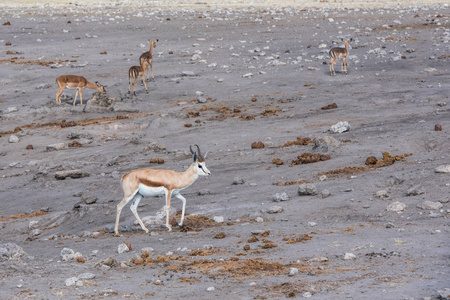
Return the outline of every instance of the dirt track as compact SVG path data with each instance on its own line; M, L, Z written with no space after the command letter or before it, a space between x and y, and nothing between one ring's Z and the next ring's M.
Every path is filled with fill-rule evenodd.
M260 9L162 10L74 6L62 10L51 7L39 9L5 9L0 15L0 111L0 177L0 246L13 242L27 253L21 258L1 257L0 284L1 298L74 299L128 298L135 299L223 298L256 299L292 298L334 299L438 299L449 287L449 238L448 219L450 180L448 173L435 173L437 166L450 164L449 120L450 60L450 9L446 6L398 9L341 10ZM136 168L165 168L183 172L193 160L188 150L190 144L199 144L204 152L208 151L207 164L213 176L199 179L182 194L187 198L188 222L170 233L159 225L150 226L152 235L144 234L127 208L121 214L121 238L110 233L115 219L115 207L122 197L120 177ZM148 49L149 39L160 39L154 51L155 82L148 82L149 94L138 84L136 97L127 96L127 70L138 63L138 56ZM107 86L106 96L84 89L84 105L71 106L76 91L65 89L62 105L55 103L56 77L67 74L80 75ZM340 37L352 37L347 74L329 75L328 48L340 45ZM163 198L143 199L139 208L140 217L153 216L164 204ZM297 192L300 183L314 183L319 194L300 197ZM349 132L331 133L330 126L345 120L352 126ZM65 261L60 255L64 247L80 253ZM385 151L385 161L371 167L364 163L370 155L382 160ZM406 205L400 212L387 211L388 206L397 201ZM57 179L59 172L75 170L76 178ZM273 202L274 194L286 192L288 201ZM128 242L132 251L118 254L118 245ZM282 213L266 213L273 205L283 208ZM94 278L69 279L85 273L95 274ZM260 141L265 147L252 149L252 143ZM150 164L151 159L164 159L164 164ZM173 199L172 206L181 210L180 201ZM434 202L435 210L424 205L424 201ZM19 142L9 142L14 133ZM223 216L223 224L212 219Z

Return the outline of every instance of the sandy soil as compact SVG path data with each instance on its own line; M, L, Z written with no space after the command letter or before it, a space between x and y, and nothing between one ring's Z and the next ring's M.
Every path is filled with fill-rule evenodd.
M0 177L0 265L1 299L100 299L104 298L159 299L214 299L274 299L310 297L316 299L437 299L444 296L449 285L449 235L448 208L450 181L448 173L435 173L436 167L449 164L450 9L446 6L388 9L345 10L244 9L184 10L177 11L74 5L62 9L49 6L37 9L6 9L0 12L0 110ZM117 204L121 199L120 177L130 170L141 168L161 168L184 171L193 159L188 151L191 144L198 144L204 152L209 151L206 163L213 176L199 179L182 194L187 198L188 219L185 226L169 232L159 224L150 225L151 235L141 231L128 207L121 213L121 238L111 234ZM138 84L137 97L127 96L127 70L138 63L139 55L148 50L147 39L160 39L154 51L155 82L148 82L149 94ZM107 86L107 95L84 89L84 104L71 105L76 91L65 89L62 105L55 102L56 77L67 74L80 75ZM340 37L352 38L347 75L339 72L334 77L329 74L328 48L340 45ZM144 198L138 210L141 217L154 216L164 204L164 198ZM290 164L304 153L329 155L329 159L306 164ZM366 166L367 157L383 158L383 151L399 158L383 166ZM305 182L315 184L317 195L298 196L298 185ZM334 134L329 127L341 121L349 122L351 130ZM10 247L15 244L26 252L11 258ZM277 193L286 193L289 200L275 203L273 199ZM118 246L126 242L132 250L118 254ZM61 180L60 171L73 171L74 177ZM149 163L154 158L164 158L164 165ZM294 142L298 137L312 139L311 143ZM260 141L265 148L252 149L251 144ZM181 210L181 203L174 198L171 206ZM396 201L398 211L387 210ZM283 211L268 213L274 205Z

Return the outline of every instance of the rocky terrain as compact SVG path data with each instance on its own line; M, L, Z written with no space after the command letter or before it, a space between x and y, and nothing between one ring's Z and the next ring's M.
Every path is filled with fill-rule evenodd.
M450 8L446 5L415 7L348 9L252 8L176 9L72 3L65 6L52 5L4 7L0 13L0 180L0 299L124 299L282 299L286 298L339 299L448 299L450 294L449 273L450 121L449 114L450 69ZM132 169L151 168L185 171L193 160L188 146L198 144L207 155L206 164L213 175L199 179L182 193L187 199L187 218L184 226L168 232L157 212L164 207L164 198L144 198L137 210L152 232L146 235L128 208L123 209L120 221L120 238L113 235L117 204L122 200L121 177ZM136 96L129 96L127 71L149 47L148 40L159 39L153 51L155 80L147 83L149 95L138 82ZM58 75L80 75L106 86L106 93L84 88L82 104L72 105L76 90L65 89L61 105L55 102ZM336 76L329 76L329 48L342 46L341 38L353 38L347 60L348 74L340 73L340 62L336 63ZM172 200L173 225L180 216L181 202L176 198Z

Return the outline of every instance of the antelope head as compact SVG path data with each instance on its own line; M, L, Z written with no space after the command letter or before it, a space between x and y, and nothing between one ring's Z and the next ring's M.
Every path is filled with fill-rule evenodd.
M192 146L190 146L190 150L193 155L193 164L196 166L197 170L199 176L207 176L211 175L211 172L207 169L205 159L207 155L207 153L203 156L200 149L198 145L194 145L197 147L197 151L193 151Z
M150 43L151 47L156 48L156 45L159 40L160 39L153 40L149 39L148 42Z
M106 93L105 87L107 87L102 85L97 81L94 83L100 88L98 89L102 92L105 92Z

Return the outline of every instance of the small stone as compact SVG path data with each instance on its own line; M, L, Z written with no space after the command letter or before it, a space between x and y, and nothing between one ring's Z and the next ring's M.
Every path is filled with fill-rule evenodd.
M396 201L391 203L387 206L387 211L398 212L400 212L406 209L406 204L399 202L400 201Z
M208 287L207 290L208 292L212 292L216 290L215 289L214 287Z
M63 143L56 143L58 144L54 144L48 145L46 147L47 151L56 151L65 149L65 144Z
M307 298L312 297L312 294L310 292L306 292L302 294L302 297Z
M435 170L436 173L450 173L450 165L442 165L438 166Z
M242 76L244 78L249 78L253 76L253 73L247 73Z
M206 103L207 101L207 99L203 97L198 97L197 99L198 103Z
M270 214L281 213L283 210L283 208L279 206L274 206L270 207L268 211L266 212Z
M389 197L388 195L388 191L384 190L379 190L381 191L377 191L375 195L378 198L385 198Z
M292 267L291 267L289 272L289 276L293 276L298 274L299 272L298 268Z
M315 185L311 183L303 183L298 186L298 194L299 196L310 195L317 195L317 189Z
M276 193L273 197L273 201L276 202L285 201L289 200L289 195L287 193L283 192L281 193Z
M438 210L443 208L443 207L442 203L439 202L425 201L422 203L417 205L417 207L418 207L425 210Z
M414 186L408 189L406 193L407 196L414 196L422 194L424 194L424 192L421 186L419 185L415 185L417 186Z
M435 131L442 131L442 125L438 124L436 124L435 127Z
M327 257L315 257L313 258L309 261L316 262L325 262L329 260Z
M351 128L350 124L346 121L342 122L338 122L337 124L331 126L331 131L335 132L336 133L340 133L345 132L350 130Z
M445 288L444 290L440 290L437 292L440 297L440 299L450 299L450 288Z
M265 222L264 221L264 219L262 217L258 217L254 220L259 223Z
M326 189L321 192L322 199L329 197L331 194L329 190Z
M213 219L216 223L223 223L224 221L224 217L222 216L214 216Z
M8 142L11 143L17 143L19 142L19 138L15 135L13 134L9 137Z
M76 277L79 279L85 279L87 280L92 279L96 277L96 275L92 273L84 273L80 274Z
M240 185L245 183L244 179L243 179L239 177L235 177L232 184L235 185Z
M69 177L74 179L83 177L83 175L84 175L82 170L68 170L64 171L59 171L55 173L55 178L58 180L63 180Z
M65 280L65 285L68 286L72 286L76 285L76 284L78 280L78 278L76 277L72 277Z
M30 221L29 226L28 226L30 230L38 228L38 225L39 221L33 220L35 221Z
M344 258L344 260L349 260L356 259L356 255L352 253L345 253Z
M211 194L209 190L207 189L202 189L198 191L198 195L200 196L209 195Z
M118 253L120 254L125 253L130 251L130 250L127 244L123 243L119 245L118 248Z
M195 76L195 73L192 71L184 71L180 73L182 74L180 75L185 76Z
M318 223L314 222L310 221L312 222L308 222L308 225L312 227L317 226L317 224Z
M257 285L256 282L253 282L249 283L249 286L256 286Z
M18 111L17 107L8 107L5 111L5 113L9 113L16 112Z

